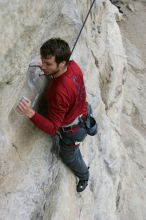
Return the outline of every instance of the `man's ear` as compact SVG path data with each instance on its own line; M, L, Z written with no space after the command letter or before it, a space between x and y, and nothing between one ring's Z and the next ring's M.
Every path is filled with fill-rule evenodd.
M61 64L61 66L62 68L66 66L66 61L62 61Z

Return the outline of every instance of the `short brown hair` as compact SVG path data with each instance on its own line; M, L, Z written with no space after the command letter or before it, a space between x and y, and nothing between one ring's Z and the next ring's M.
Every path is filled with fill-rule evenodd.
M57 64L58 64L63 61L66 61L66 65L68 63L71 55L71 51L69 46L67 42L59 38L52 38L50 39L43 44L40 49L40 53L43 58L47 58L49 56L55 56L55 60Z

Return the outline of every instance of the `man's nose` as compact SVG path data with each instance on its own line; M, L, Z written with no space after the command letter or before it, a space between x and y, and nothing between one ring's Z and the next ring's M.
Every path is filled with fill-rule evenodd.
M41 70L44 71L46 70L45 64L42 63Z

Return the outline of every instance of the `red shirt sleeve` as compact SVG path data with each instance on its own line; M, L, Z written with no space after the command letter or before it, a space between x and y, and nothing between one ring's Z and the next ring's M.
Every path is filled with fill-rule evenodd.
M34 116L30 119L36 126L45 132L51 135L51 136L55 135L58 130L61 126L65 115L68 110L69 104L67 99L63 96L60 95L62 94L55 94L54 98L53 96L53 100L51 103L47 103L49 104L49 111L48 118L43 117L43 116L36 112Z

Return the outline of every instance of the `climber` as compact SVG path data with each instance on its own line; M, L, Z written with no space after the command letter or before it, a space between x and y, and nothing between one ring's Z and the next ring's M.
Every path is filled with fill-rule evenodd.
M42 64L41 68L46 76L51 76L52 80L51 84L48 88L47 92L46 101L48 105L48 117L46 118L38 113L32 108L31 101L28 99L23 98L19 103L17 107L17 111L22 114L29 118L36 126L45 132L52 136L59 135L60 155L63 161L74 173L79 179L78 183L76 188L77 192L81 192L85 189L88 184L89 174L89 170L85 163L83 159L79 148L80 142L82 142L87 135L87 131L83 125L88 113L86 98L86 93L83 78L82 72L80 68L77 63L73 60L69 61L71 53L68 43L63 40L59 38L52 38L47 41L41 46L40 51L41 58Z

